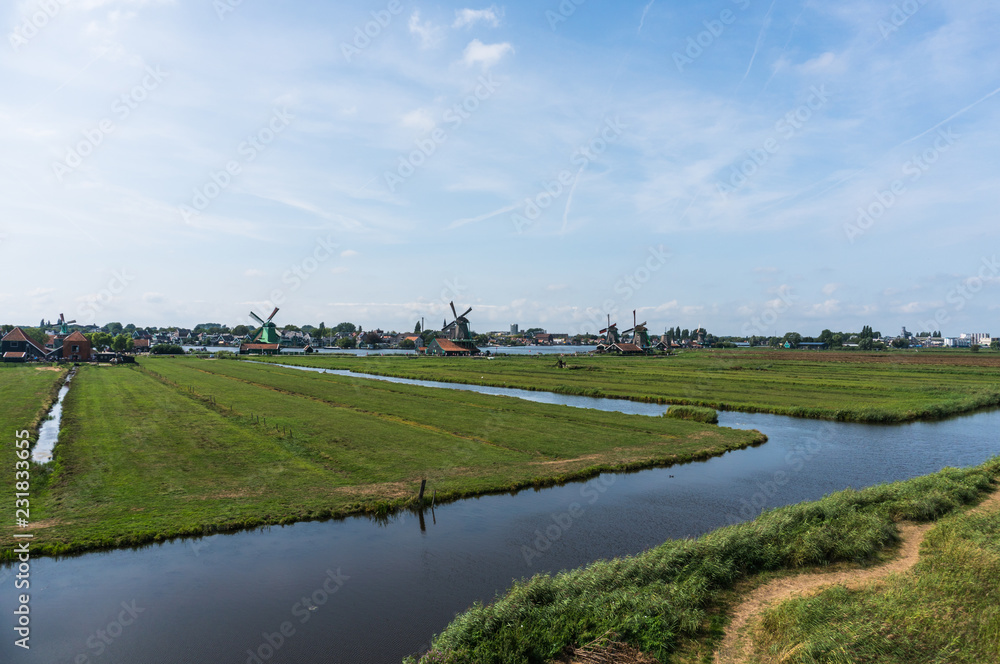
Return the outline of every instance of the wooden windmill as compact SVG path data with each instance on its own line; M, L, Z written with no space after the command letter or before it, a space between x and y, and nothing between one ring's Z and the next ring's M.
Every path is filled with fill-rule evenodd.
M261 324L259 331L255 334L254 339L255 343L268 344L280 344L280 335L276 329L276 325L272 320L280 308L276 307L268 318L264 320L251 311L249 315Z
M612 324L610 321L610 314L608 314L608 324L606 328L599 330L598 334L606 335L599 346L600 347L608 347L620 341L620 336L617 327L617 323Z
M454 302L449 302L450 306L454 316L454 320L450 323L446 323L443 327L441 331L448 339L456 345L474 354L478 354L479 350L476 346L472 336L470 323L466 315L472 311L472 307L469 307L463 314L459 315L455 307Z
M70 333L68 326L71 324L76 323L76 320L66 321L64 315L65 314L60 313L59 320L59 332L58 334L64 337L69 335Z
M647 349L650 346L648 332L646 326L646 322L639 324L636 323L636 309L633 312L633 328L630 329L623 332L623 336L631 332L632 336L631 343L643 349Z

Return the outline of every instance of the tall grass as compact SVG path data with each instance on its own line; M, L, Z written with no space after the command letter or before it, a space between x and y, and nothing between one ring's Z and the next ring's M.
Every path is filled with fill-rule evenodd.
M812 597L791 599L765 611L753 640L757 661L802 664L824 661L906 664L913 662L947 662L959 664L986 664L1000 661L1000 512L980 514L967 513L950 516L929 532L921 552L921 560L911 574L889 577L877 587L853 591L835 587Z
M708 424L718 424L718 414L714 409L692 406L671 406L664 415L665 417L695 421Z
M932 520L972 501L991 488L1000 469L1000 457L979 467L965 470L946 469L936 474L903 482L835 493L818 501L775 509L748 523L723 528L695 540L671 541L635 556L604 561L553 576L541 575L516 583L508 593L487 606L478 603L457 618L433 643L433 650L420 660L425 664L432 662L516 664L546 662L560 655L569 646L585 643L611 630L619 634L621 640L664 661L683 644L706 637L707 613L718 605L721 593L738 581L763 572L848 561L869 562L898 540L895 520Z

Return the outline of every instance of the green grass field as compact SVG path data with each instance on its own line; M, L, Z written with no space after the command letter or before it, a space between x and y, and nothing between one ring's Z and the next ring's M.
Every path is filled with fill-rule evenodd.
M69 371L63 370L40 369L30 365L12 364L0 366L0 434L3 438L3 443L0 447L0 459L5 477L13 481L18 449L15 445L16 433L25 430L31 431L31 442L36 440L36 431L55 399L62 380ZM47 472L34 472L29 480L33 489L42 489L46 480ZM12 486L3 488L13 490Z
M556 367L556 356L509 356L487 359L390 356L318 356L266 358L278 362L410 378L549 391L566 394L607 397L750 412L765 412L809 418L887 423L926 418L939 418L1000 404L1000 355L994 353L964 354L904 352L880 353L739 350L686 352L673 356L630 357L586 356L566 358L567 368Z
M876 588L852 591L834 587L814 596L786 601L766 611L754 636L754 662L762 664L778 661L794 664L821 662L908 664L915 662L946 662L958 664L997 664L1000 657L1000 513L991 511L981 514L961 513L946 518L927 534L920 561L911 574L890 577Z
M979 500L986 492L996 490L1000 457L979 467L961 470L948 468L936 474L897 483L835 493L820 500L768 511L753 521L716 530L695 540L673 540L635 556L600 561L579 569L523 580L489 605L477 604L459 616L433 642L433 649L419 661L423 664L539 664L563 656L569 647L583 645L607 634L664 662L708 663L726 622L726 609L737 602L740 591L786 573L835 564L866 565L881 561L898 540L896 522L903 520L933 521ZM759 662L839 662L850 664L872 662L997 662L999 520L995 517L963 516L944 521L935 533L930 560L921 564L917 582L900 581L894 590L845 598L835 590L816 600L804 600L769 617L780 641ZM804 640L821 643L792 660L773 656ZM861 632L861 644L848 637L830 637L845 623ZM883 657L893 646L891 634L897 635L900 656ZM961 650L966 657L950 657Z
M32 497L33 549L40 554L136 544L172 536L366 512L383 512L413 503L422 478L440 500L588 477L602 470L638 468L703 458L764 440L759 432L731 430L682 420L627 415L532 403L515 399L338 377L258 364L177 358L144 360L139 367L81 367L67 396L51 480ZM0 528L0 547L9 554L13 528ZM31 399L25 399L23 419L32 413ZM42 397L32 399L37 412Z

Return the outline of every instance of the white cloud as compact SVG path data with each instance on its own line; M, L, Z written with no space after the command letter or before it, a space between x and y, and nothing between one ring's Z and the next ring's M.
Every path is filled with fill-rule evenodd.
M147 292L142 295L142 299L145 303L154 304L159 304L165 302L165 297L162 293L152 292Z
M348 249L341 252L340 255L343 258L348 258L353 257L359 255L358 251L352 249Z
M454 28L459 28L473 25L478 22L482 22L494 27L498 27L503 14L503 10L498 10L495 5L489 8L480 10L476 10L465 8L460 10L456 10L456 19L452 26Z
M473 39L467 46L463 53L463 60L466 65L470 67L480 63L485 70L495 65L508 53L513 53L514 49L510 43L506 42L486 45L477 39Z
M406 114L402 117L401 122L404 127L416 129L423 133L428 132L437 125L430 112L425 109L416 109Z
M408 25L410 33L415 35L420 38L422 48L430 48L439 44L443 38L443 28L434 25L430 20L421 23L419 10L415 10L411 16Z
M265 272L261 270L252 268L244 271L244 277L255 277L264 276Z
M823 294L828 296L831 295L838 290L840 284L834 283L829 283L824 286L822 290Z

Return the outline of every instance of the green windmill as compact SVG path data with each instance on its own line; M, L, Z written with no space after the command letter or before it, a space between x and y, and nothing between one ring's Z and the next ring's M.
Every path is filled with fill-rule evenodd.
M271 321L280 308L276 307L266 320L262 319L251 310L250 315L261 324L259 331L255 334L254 339L255 343L268 344L280 344L280 336L276 328L276 324Z

